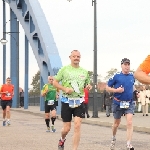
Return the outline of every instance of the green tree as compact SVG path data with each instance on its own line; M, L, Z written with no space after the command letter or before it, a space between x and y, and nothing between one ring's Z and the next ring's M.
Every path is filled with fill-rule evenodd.
M117 72L119 71L115 68L111 68L110 70L105 73L107 73L107 77L106 75L105 80L108 80Z
M31 84L33 88L32 89L29 93L31 94L32 92L32 95L39 95L40 93L40 71L39 71L33 76L32 81L32 83Z
M90 77L90 81L93 82L93 71L88 71L89 77Z

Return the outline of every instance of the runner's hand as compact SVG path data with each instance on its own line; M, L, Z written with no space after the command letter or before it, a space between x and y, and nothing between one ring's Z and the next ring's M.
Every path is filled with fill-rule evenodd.
M73 88L68 88L68 86L65 90L65 91L66 94L70 94L74 92Z
M59 99L59 95L57 93L56 98L57 99Z
M122 84L120 87L116 89L116 93L120 93L124 92L124 87L123 89Z

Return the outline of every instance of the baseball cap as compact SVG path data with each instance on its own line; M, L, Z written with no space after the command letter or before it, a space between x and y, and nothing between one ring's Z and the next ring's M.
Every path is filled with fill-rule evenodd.
M130 65L130 60L128 58L124 58L121 60L121 64L125 63L129 63Z

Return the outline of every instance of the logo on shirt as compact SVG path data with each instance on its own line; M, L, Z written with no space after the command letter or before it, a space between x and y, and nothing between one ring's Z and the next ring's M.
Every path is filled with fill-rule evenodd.
M82 79L85 79L85 76L83 75L78 76Z

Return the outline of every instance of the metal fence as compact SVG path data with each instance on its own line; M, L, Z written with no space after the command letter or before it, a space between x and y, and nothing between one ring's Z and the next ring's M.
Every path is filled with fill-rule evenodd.
M98 93L97 96L97 110L100 111L104 111L103 106L103 94L102 93ZM93 95L94 97L93 93L89 93L89 110L92 111L93 111Z
M40 97L38 96L30 96L29 99L29 106L39 106L40 104ZM98 111L103 111L103 101L102 103L103 99L102 100L103 97L101 93L98 93L97 96L98 96L97 100L98 100L97 104L98 108ZM93 93L90 93L89 96L89 110L91 110L92 112L93 108Z
M102 112L105 111L103 107L103 93L98 93L97 96L97 110ZM38 96L30 96L29 99L29 106L39 106L40 104L40 97ZM93 111L93 93L89 93L89 111ZM135 112L137 112L137 106L135 109Z
M40 106L40 97L38 96L30 96L29 99L29 106Z
M97 96L97 110L102 112L105 111L103 107L103 93L98 93ZM40 106L40 97L38 96L33 96L29 97L29 106ZM93 93L89 93L89 110L92 111L93 111ZM138 112L138 105L136 105L135 110L135 112ZM150 106L149 108L149 113L150 111Z

